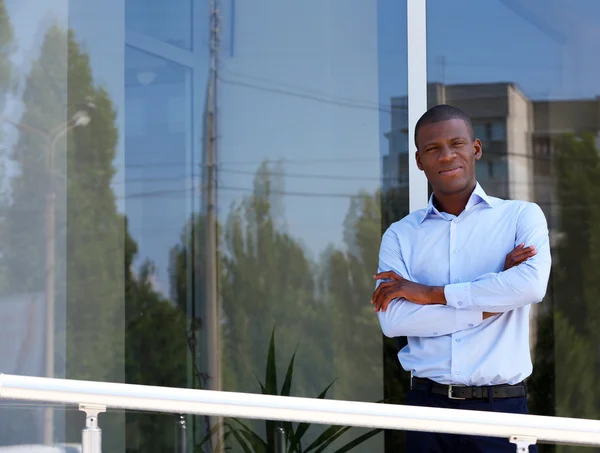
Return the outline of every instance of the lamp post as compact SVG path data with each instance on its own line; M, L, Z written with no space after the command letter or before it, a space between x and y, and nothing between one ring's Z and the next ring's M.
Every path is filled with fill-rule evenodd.
M74 128L87 126L91 120L87 110L77 110L67 122L63 123L47 132L24 123L19 123L4 117L0 117L1 120L13 126L21 131L33 133L43 139L47 166L50 177L50 184L46 195L44 215L45 271L46 332L46 377L54 378L55 370L54 364L55 348L55 340L54 336L55 328L55 248L56 244L55 231L56 203L56 195L53 182L53 177L55 169L55 151L59 140ZM54 424L54 408L48 405L44 412L44 443L49 445L53 444ZM96 108L92 102L88 101L87 108Z

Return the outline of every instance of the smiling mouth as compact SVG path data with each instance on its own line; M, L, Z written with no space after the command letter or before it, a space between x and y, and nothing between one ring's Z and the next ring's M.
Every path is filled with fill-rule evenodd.
M461 169L461 167L457 167L452 169L440 171L439 174L443 176L453 176L459 173Z

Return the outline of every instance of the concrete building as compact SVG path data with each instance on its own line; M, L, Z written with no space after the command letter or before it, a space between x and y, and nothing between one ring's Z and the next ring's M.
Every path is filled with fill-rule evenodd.
M557 101L537 101L529 99L514 83L472 84L446 85L432 82L428 87L428 106L447 103L462 109L471 116L476 136L482 140L484 153L482 158L477 164L478 179L489 194L501 198L534 201L540 205L546 214L551 231L558 227L555 180L552 164L552 138L561 134L591 132L597 135L600 144L600 97L592 99ZM383 157L383 191L406 186L408 182L408 148L408 131L407 96L391 99L391 129L386 135L389 142L389 154Z

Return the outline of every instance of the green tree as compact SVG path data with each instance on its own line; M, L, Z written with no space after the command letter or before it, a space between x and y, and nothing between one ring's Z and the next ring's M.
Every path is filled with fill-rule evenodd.
M14 33L11 21L4 0L0 0L0 138L4 137L4 128L7 123L5 120L4 112L6 100L13 87L14 73L14 68L11 61L11 57L15 47L14 42ZM0 237L4 237L6 233L5 216L5 209L9 202L8 192L9 186L8 176L6 170L7 165L5 160L10 158L10 153L5 144L0 146L0 156L4 160L0 166L0 204L2 211L0 215ZM4 268L0 268L0 291L3 291L6 286L7 276ZM0 245L2 251L4 246Z
M11 86L13 70L10 58L14 49L14 34L12 24L6 8L5 1L1 0L0 3L0 89L5 90Z
M334 308L333 327L334 360L336 372L345 377L340 383L340 391L335 393L337 398L373 401L384 398L387 403L403 404L408 384L408 374L402 370L397 358L397 343L382 336L377 319L369 303L375 284L372 277L378 269L378 254L383 228L407 214L404 201L404 191L386 191L384 198L379 191L374 194L360 193L352 199L344 224L344 248L330 248L323 258L321 278L324 293ZM397 431L385 431L385 451L404 451L404 433ZM358 373L352 372L358 367L364 372ZM378 448L372 443L370 448Z
M26 80L22 100L26 108L19 124L19 140L11 157L20 173L11 180L11 203L6 212L6 229L3 243L2 268L7 278L2 290L9 294L46 291L46 249L50 237L54 240L54 289L57 322L56 335L57 355L66 352L56 363L66 363L66 369L56 371L68 378L182 387L186 385L186 327L184 313L152 288L153 264L146 261L137 272L132 268L138 247L127 232L126 218L117 211L115 195L111 189L118 138L115 109L108 93L94 83L88 55L80 49L74 34L54 26L47 31L39 57L34 63ZM162 452L173 447L175 422L166 416L130 414L127 418L128 442L134 451ZM122 414L109 413L102 416L105 448L112 451L122 450L125 442L125 420ZM84 423L83 414L70 410L67 414L67 440L79 441ZM68 121L83 112L89 117L89 123L76 126ZM53 220L55 234L48 236L49 223ZM59 324L63 313L66 323Z
M333 355L334 369L345 378L336 384L335 397L342 399L362 399L366 401L375 401L381 399L381 386L374 384L383 382L383 370L381 366L381 346L382 340L377 319L369 303L375 284L373 277L378 267L378 253L381 236L381 217L380 194L360 193L351 200L344 224L344 249L330 248L324 259L322 276L323 292L333 309L332 326ZM356 366L360 366L363 372L355 373Z
M296 387L293 393L299 396L311 396L320 392L324 384L334 379L332 366L323 366L331 360L331 331L328 327L331 321L330 312L323 300L316 295L315 265L308 259L302 246L284 228L283 213L272 206L278 204L277 194L272 189L273 185L282 186L274 177L269 165L265 162L256 173L253 192L231 208L223 233L222 268L220 284L224 322L223 329L224 380L232 391L254 391L257 365L265 363L271 330L275 327L279 333L278 348L289 356L300 343L295 367Z
M556 415L595 418L600 417L600 394L594 380L600 372L600 353L595 346L599 340L600 308L597 302L597 295L600 291L600 212L598 208L600 201L600 156L595 143L595 134L588 133L577 136L567 134L558 138L554 143L556 155L555 167L557 178L560 213L560 240L555 255L554 271L555 285L555 332L556 384L558 389L556 396Z

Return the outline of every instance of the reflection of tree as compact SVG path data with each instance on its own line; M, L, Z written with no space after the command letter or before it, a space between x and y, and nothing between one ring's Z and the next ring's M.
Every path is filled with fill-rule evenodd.
M6 228L3 232L1 268L5 283L1 289L8 294L43 291L46 272L44 267L47 225L44 221L47 193L55 194L55 287L58 321L65 312L66 325L57 324L57 354L66 349L66 378L129 382L170 386L185 386L185 320L180 312L153 289L150 283L151 263L144 264L136 277L132 265L138 247L127 233L125 218L118 213L111 184L115 171L113 166L118 138L115 110L107 92L94 85L88 55L81 51L72 33L52 26L47 32L39 55L27 77L22 99L25 109L19 124L44 132L55 130L92 98L94 106L88 126L71 130L62 137L63 143L54 147L54 166L48 167L47 147L42 136L20 127L19 141L10 157L20 172L10 180L11 195L5 218ZM169 423L170 418L133 414L128 417L127 429L134 443L144 451L157 452L172 448L174 440L174 423ZM109 435L105 436L105 449L113 451L121 450L124 440L118 433L125 429L122 415L108 413L102 416L102 425ZM67 412L67 440L77 441L81 438L82 414ZM0 30L0 44L4 31L3 26Z
M285 193L281 182L275 179L284 172L279 168L274 172L270 163L264 163L256 172L253 192L231 207L226 222L219 235L219 285L221 298L223 381L223 390L256 392L256 376L261 374L267 359L268 341L274 326L277 332L277 348L290 357L297 346L292 395L313 396L335 378L335 384L331 390L334 397L372 401L381 400L381 335L368 301L374 286L372 275L377 266L378 249L381 233L380 195L359 194L352 201L345 222L343 247L329 247L317 264L308 258L302 245L286 230L282 205L277 194ZM204 218L198 215L182 231L181 241L172 251L170 269L174 300L181 308L190 304L190 264L194 266L195 294L202 295ZM287 363L277 363L278 372L284 373ZM308 433L313 438L321 428L317 426ZM203 319L194 323L201 331ZM372 448L372 442L359 448ZM260 431L263 424L254 424Z
M375 400L380 399L381 395L373 382L381 382L383 378L381 363L381 338L378 330L377 319L369 302L374 286L373 276L378 264L378 245L381 237L380 212L380 193L373 195L362 193L352 199L344 224L344 236L345 250L331 248L325 255L321 265L323 277L323 293L333 310L332 322L333 362L337 374L344 377L335 385L340 387L336 392L336 398ZM354 372L359 357L362 372L358 374ZM369 375L370 379L364 379L363 373Z
M329 314L323 300L316 298L314 271L314 266L306 256L302 246L278 224L283 223L273 211L273 196L271 192L273 177L268 164L264 164L256 174L253 193L231 208L223 234L222 274L220 283L223 315L225 319L223 328L224 380L226 387L240 391L252 391L255 387L256 364L264 363L271 331L274 326L280 332L278 346L286 355L290 354L300 340L302 346L297 357L297 363L311 364L311 366L298 366L295 373L299 388L295 394L310 395L320 392L323 383L331 380L331 367L325 366L331 356L331 333L327 328Z
M0 94L4 94L5 90L10 88L12 77L12 65L10 59L13 49L13 30L11 22L7 12L4 0L0 0Z
M600 401L596 381L600 368L598 343L599 337L597 326L600 318L600 307L597 302L597 295L600 289L600 212L598 208L600 200L600 160L593 133L576 136L568 134L554 140L557 193L560 210L559 219L558 244L554 249L552 285L554 304L552 313L542 313L539 319L538 342L536 346L536 362L531 384L532 408L536 413L569 417L600 418ZM575 451L573 447L560 446L555 449L562 452ZM545 451L553 451L553 446L544 446Z
M384 392L385 398L394 403L403 404L410 384L410 375L402 369L397 356L398 350L406 344L406 337L395 339L384 338L383 342ZM392 188L384 192L382 198L382 214L381 231L385 231L392 223L397 221L409 214L408 197L408 187L402 188ZM405 437L403 431L387 430L385 434L385 452L405 452ZM374 249L379 250L380 236Z

